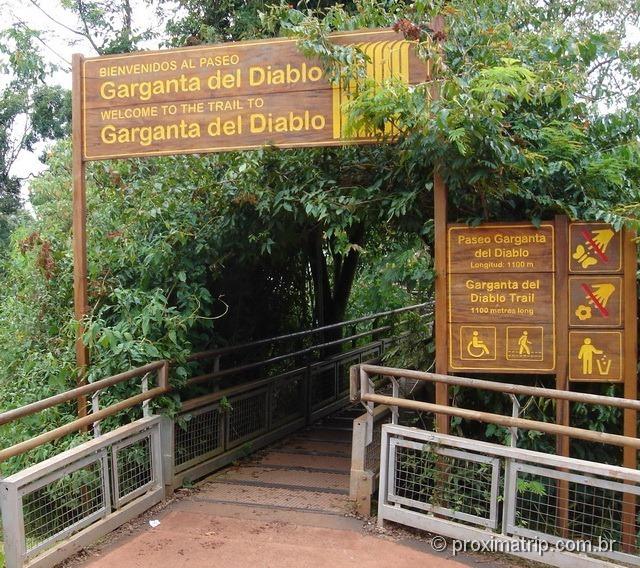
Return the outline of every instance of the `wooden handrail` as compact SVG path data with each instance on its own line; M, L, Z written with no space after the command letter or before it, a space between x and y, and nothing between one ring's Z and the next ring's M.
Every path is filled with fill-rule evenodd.
M79 397L88 395L113 385L118 384L139 376L143 376L148 373L166 367L160 375L158 387L168 387L168 370L169 362L165 360L160 360L95 382L84 385L27 405L0 413L0 426L21 418L38 413L44 410L75 399ZM89 424L96 421L95 419L89 422Z
M429 403L374 394L363 394L360 400L390 406L394 406L416 411L430 412L443 415L455 416L465 419L494 424L506 427L514 427L522 429L533 430L556 435L563 435L596 443L609 444L622 447L631 447L637 450L640 449L640 439L619 435L611 434L532 420L512 417L455 407Z
M636 400L583 393L536 387L461 377L457 377L419 371L394 368L365 364L360 365L361 370L369 374L398 378L405 378L479 389L517 395L534 396L592 404L604 405L635 410L640 410L640 401Z
M14 445L0 451L0 463L31 450L39 446L88 427L94 423L105 419L121 411L166 393L169 391L169 387L156 387L147 391L114 404L89 415L76 420L23 442Z

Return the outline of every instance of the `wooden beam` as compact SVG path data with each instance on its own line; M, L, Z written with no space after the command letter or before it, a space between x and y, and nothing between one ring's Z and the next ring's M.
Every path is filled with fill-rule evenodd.
M84 328L82 322L89 312L88 305L87 279L86 194L85 163L83 158L82 137L83 116L82 93L83 56L75 53L72 60L73 81L72 96L72 117L73 121L72 132L73 155L72 160L73 184L73 223L74 293L74 310L75 318L78 323L76 339L76 361L78 369L77 386L85 384L87 368L90 362L88 350L83 341ZM87 416L87 403L86 396L82 395L77 400L79 418Z
M555 219L556 275L556 288L555 292L556 318L556 390L565 391L569 390L568 373L568 338L569 334L568 323L568 261L569 257L568 234L568 218L563 215L557 215ZM558 480L557 522L562 538L568 538L569 486L567 480ZM570 406L568 400L556 400L556 424L564 426L570 426ZM568 458L570 454L570 438L565 435L558 435L556 439L556 454Z
M448 370L448 357L447 348L448 342L447 303L447 216L448 212L447 203L447 189L438 166L434 172L433 188L434 208L434 230L435 234L434 245L435 295L435 365L436 373L447 374ZM437 383L435 387L435 399L437 405L449 405L448 384ZM437 431L444 434L449 434L450 422L448 416L439 413L436 417ZM432 21L432 28L435 33L444 32L444 19L439 15ZM430 93L432 100L438 100L440 96L439 84L434 83Z
M638 356L637 333L637 284L636 279L637 263L636 232L625 229L622 234L624 293L624 335L623 358L624 398L633 400L637 399L638 392L637 381L637 360ZM623 496L622 515L622 547L625 552L637 553L636 536L636 496L626 492ZM637 437L637 410L626 409L624 412L623 435L633 438ZM623 454L623 465L628 468L637 469L637 450L631 447L625 447Z

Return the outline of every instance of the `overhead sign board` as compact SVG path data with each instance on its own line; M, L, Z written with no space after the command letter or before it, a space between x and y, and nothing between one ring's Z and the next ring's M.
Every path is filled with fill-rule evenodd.
M271 39L84 59L81 72L83 159L88 160L184 153L197 153L256 148L268 144L284 147L307 147L378 141L380 133L356 132L348 136L345 130L345 104L349 99L349 86L331 84L325 76L320 62L306 58L299 52L296 39ZM425 81L429 74L428 66L417 57L414 44L389 28L332 34L331 40L337 44L358 46L368 58L366 74L378 83L393 78L411 84Z
M555 368L555 314L554 223L545 223L539 227L522 223L497 224L489 223L478 227L451 224L448 229L448 278L449 366L452 371L466 370L487 371L552 372Z

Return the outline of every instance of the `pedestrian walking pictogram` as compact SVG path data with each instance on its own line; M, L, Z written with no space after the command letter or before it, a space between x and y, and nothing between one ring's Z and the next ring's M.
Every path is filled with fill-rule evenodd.
M506 330L506 351L505 355L507 360L512 361L543 361L543 342L544 334L542 326L508 326Z
M518 341L519 351L519 355L530 355L531 351L530 346L532 345L528 338L528 332L524 331L522 335Z

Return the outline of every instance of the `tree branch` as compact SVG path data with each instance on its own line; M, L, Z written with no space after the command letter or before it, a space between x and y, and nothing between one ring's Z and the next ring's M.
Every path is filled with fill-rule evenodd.
M90 33L89 29L88 24L85 17L85 8L82 0L77 0L78 12L83 25L85 31L84 35L91 44L98 54L103 55L103 49L96 44Z

